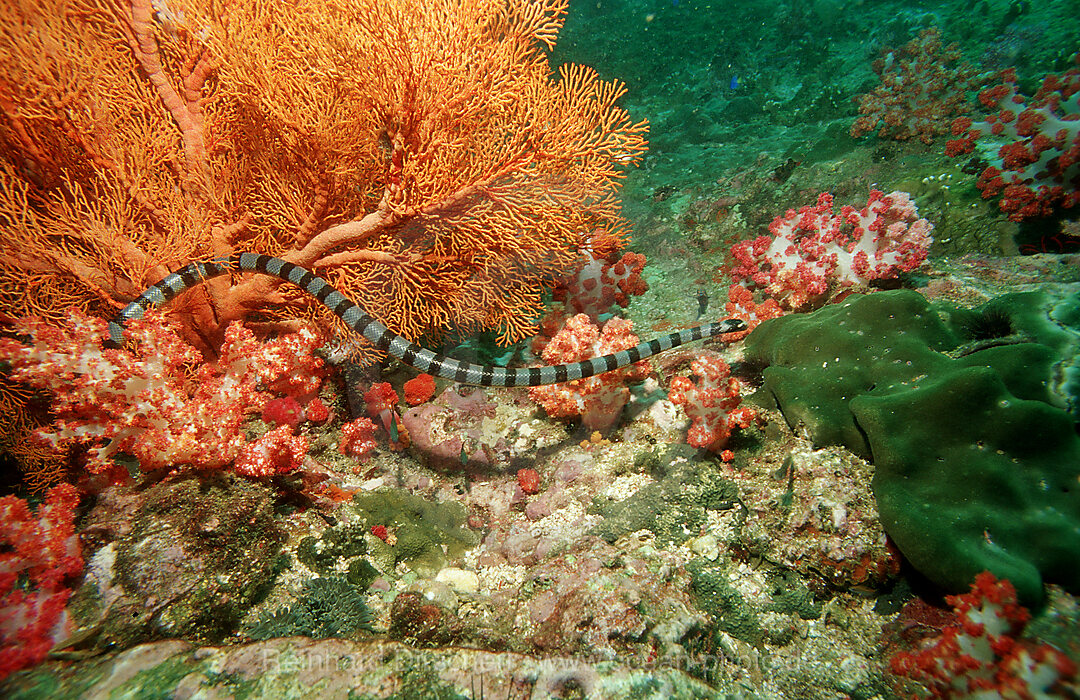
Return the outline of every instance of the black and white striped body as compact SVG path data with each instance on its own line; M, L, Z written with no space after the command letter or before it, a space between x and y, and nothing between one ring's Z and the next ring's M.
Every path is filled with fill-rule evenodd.
M122 310L116 319L109 323L107 345L118 348L123 342L123 327L129 320L141 318L148 309L163 305L184 291L209 279L238 270L267 274L295 284L317 299L351 328L379 348L404 363L422 372L464 384L503 387L521 387L557 384L614 370L688 342L744 329L745 325L741 320L731 319L705 324L641 343L629 349L575 363L533 368L506 368L471 364L429 351L392 332L335 289L327 282L306 269L274 257L252 253L242 253L229 260L195 263L165 277L162 281L148 289Z

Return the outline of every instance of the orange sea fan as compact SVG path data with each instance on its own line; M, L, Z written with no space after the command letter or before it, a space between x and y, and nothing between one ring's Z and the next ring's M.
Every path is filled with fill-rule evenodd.
M0 311L15 315L37 312L61 316L73 305L104 315L189 261L251 250L276 255L320 273L394 330L410 338L451 329L498 329L504 342L527 336L540 309L542 289L569 265L584 235L600 226L624 237L615 190L622 168L643 154L645 129L617 105L624 86L600 80L590 68L568 65L553 71L547 60L565 15L567 0L300 0L296 2L177 0L151 7L150 0L15 0L0 9ZM311 303L268 277L221 277L183 295L169 309L189 340L212 351L230 320L242 319L265 331L313 314Z

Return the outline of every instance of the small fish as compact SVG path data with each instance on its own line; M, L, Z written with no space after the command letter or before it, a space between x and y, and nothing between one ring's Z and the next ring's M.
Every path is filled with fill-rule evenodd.
M738 89L739 85L738 76L733 74L729 82L729 89L733 91Z
M709 300L707 293L702 289L697 295L697 299L699 306L697 317L698 319L702 318L708 308Z

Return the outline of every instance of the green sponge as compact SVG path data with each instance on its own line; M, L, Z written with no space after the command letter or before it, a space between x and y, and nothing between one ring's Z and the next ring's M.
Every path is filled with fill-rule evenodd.
M964 368L923 384L919 388L886 396L858 396L849 403L854 417L870 439L875 469L873 488L884 528L917 571L948 590L963 591L980 571L987 570L1012 582L1021 600L1030 603L1042 600L1042 579L1055 582L1074 592L1080 591L1080 445L1067 414L1040 401L1015 398L995 370L985 366Z
M914 291L899 290L852 297L812 313L787 316L762 323L747 339L747 360L766 366L756 402L778 407L792 427L820 445L841 444L875 463L874 491L885 530L916 568L945 589L961 593L982 569L1012 580L1025 605L1040 603L1044 579L1080 593L1080 567L1074 563L1080 544L1080 448L1073 417L1061 409L1071 404L1059 391L1061 374L1076 352L1078 333L1068 319L1080 296L1052 305L1043 293L1009 294L971 310L931 304Z
M856 424L848 405L851 399L862 394L880 395L899 391L926 376L940 372L951 360L941 352L960 345L960 338L917 292L902 291L852 297L843 303L827 306L813 313L786 316L763 323L747 338L746 353L749 360L769 365L763 372L764 384L755 401L780 408L791 427L807 435L818 445L843 444L863 458L871 457L866 437Z

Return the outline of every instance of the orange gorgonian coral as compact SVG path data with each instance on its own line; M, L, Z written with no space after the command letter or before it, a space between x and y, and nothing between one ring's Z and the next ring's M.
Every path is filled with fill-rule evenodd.
M551 68L547 57L562 24L568 0L298 0L294 2L196 0L12 0L0 10L0 312L61 317L74 305L107 316L146 287L190 261L256 250L314 269L395 331L412 338L449 329L497 329L505 342L529 334L546 286L573 261L584 236L599 227L624 237L615 189L622 169L643 154L645 129L616 104L625 89L578 65ZM215 279L184 294L168 309L188 340L207 350L218 347L229 322L240 318L257 330L276 329L320 312L298 290L271 278L238 275Z

